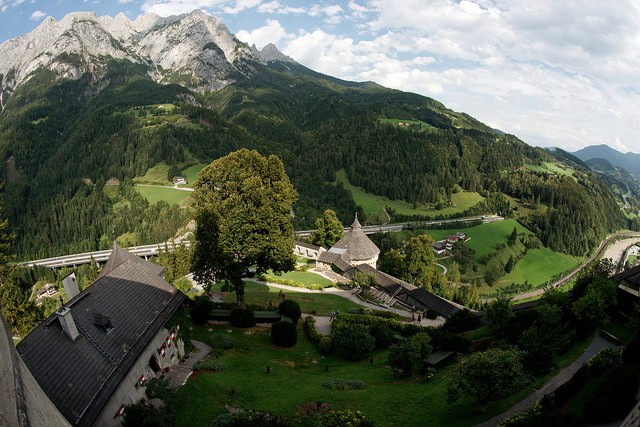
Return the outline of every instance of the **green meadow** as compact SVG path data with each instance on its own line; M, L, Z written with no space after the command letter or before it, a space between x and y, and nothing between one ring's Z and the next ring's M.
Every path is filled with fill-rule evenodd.
M140 185L136 185L135 189L152 204L154 204L162 200L170 204L178 204L182 206L188 206L191 202L191 197L190 199L191 192L180 190L170 187L160 187Z
M454 206L448 207L438 210L417 207L405 201L389 199L383 196L379 196L368 193L363 189L350 184L345 170L341 170L336 173L336 180L344 185L345 188L350 191L355 203L363 208L365 212L370 218L370 222L388 222L388 218L384 212L384 207L390 207L399 214L408 215L426 215L434 217L438 215L445 216L462 212L470 208L484 199L480 194L473 192L460 192L452 194L451 199Z
M491 292L497 288L514 283L523 283L527 282L535 286L541 285L558 275L575 267L582 261L578 258L557 252L547 248L529 249L515 266L511 272L501 277L493 287L482 287L480 292ZM467 235L466 245L475 250L475 260L477 264L477 270L463 275L463 280L482 279L486 266L480 263L482 259L495 252L497 245L506 243L515 226L518 233L530 234L531 232L515 220L511 219L461 229L431 230L426 231L437 241L445 239L450 235L458 231L464 231ZM507 246L501 252L499 259L504 265L507 261L512 249ZM451 266L448 258L439 261L447 266Z

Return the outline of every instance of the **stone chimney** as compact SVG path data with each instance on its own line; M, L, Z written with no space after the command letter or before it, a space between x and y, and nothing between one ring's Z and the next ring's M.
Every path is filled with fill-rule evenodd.
M80 291L76 280L75 273L72 273L65 277L62 281L65 292L67 296L67 300L69 301L77 295L78 295Z
M55 312L60 322L62 328L65 333L74 341L79 335L79 333L72 315L71 309L63 305Z

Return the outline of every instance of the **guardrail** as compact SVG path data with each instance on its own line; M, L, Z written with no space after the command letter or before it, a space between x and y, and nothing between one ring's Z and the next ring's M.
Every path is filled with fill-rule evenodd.
M85 253L62 256L23 262L18 265L30 267L36 266L41 266L53 268L57 268L69 266L75 266L90 263L92 259L97 262L103 262L107 260L111 254L112 250L104 250ZM125 248L129 252L142 257L154 256L166 249L164 248L172 249L176 246L182 245L189 247L191 241L184 240L179 242L169 242L157 244L136 246Z

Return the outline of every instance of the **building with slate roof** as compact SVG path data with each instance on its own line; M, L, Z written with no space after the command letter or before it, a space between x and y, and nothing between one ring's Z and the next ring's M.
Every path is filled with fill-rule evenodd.
M317 260L318 267L324 266L329 269L332 265L342 272L346 272L355 266L365 264L376 268L377 261L380 251L378 247L374 244L364 232L358 220L356 212L355 219L349 231L327 251L321 252Z
M618 309L630 315L633 313L634 307L640 298L640 265L623 271L613 276L612 278L618 285L617 299L618 305Z
M379 287L389 294L394 296L405 307L422 311L426 310L430 308L436 310L440 316L448 319L452 314L465 308L464 306L448 300L432 293L423 288L415 286L371 267L367 265L360 265L355 267L358 271L375 277Z
M114 244L111 256L94 284L71 299L22 340L16 347L18 354L41 389L68 424L53 422L47 425L99 426L114 426L121 425L124 406L136 402L144 396L144 383L177 363L184 356L184 345L178 336L180 326L172 318L186 297L162 278L162 268L133 255Z

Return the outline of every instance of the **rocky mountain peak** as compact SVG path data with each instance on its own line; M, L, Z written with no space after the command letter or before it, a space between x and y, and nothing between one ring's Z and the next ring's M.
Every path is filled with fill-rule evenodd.
M274 61L295 62L292 58L280 52L277 48L273 43L269 43L260 50L259 50L254 43L251 47L251 51L261 62L266 63Z
M245 44L239 41L220 20L201 11L196 10L188 14L166 17L151 14L143 15L132 21L122 13L114 17L104 16L98 17L92 12L78 12L69 14L59 21L48 17L32 32L0 44L0 101L3 105L18 85L29 79L33 72L42 67L49 69L62 78L78 78L89 71L97 81L102 77L105 62L110 58L130 61L147 66L149 76L161 83L177 82L197 91L217 90L255 72L252 63L272 59L262 60ZM263 58L287 58L274 47L262 49Z

